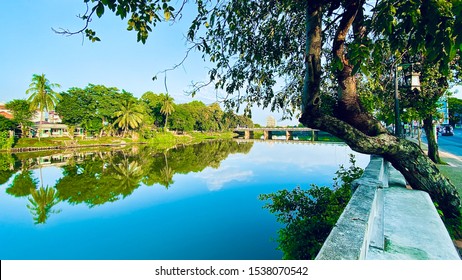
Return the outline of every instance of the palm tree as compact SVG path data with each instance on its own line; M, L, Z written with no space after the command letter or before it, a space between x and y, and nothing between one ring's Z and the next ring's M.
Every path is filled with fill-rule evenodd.
M175 111L174 107L173 98L168 95L168 93L164 95L163 94L162 106L160 110L161 113L166 116L165 121L164 129L167 130L168 116Z
M119 125L118 126L124 130L123 136L125 136L129 128L133 128L134 129L139 127L142 122L144 117L143 108L133 100L124 100L120 106L120 110L114 113L117 118L114 123Z
M26 91L26 94L31 94L28 100L31 104L31 109L34 110L38 108L40 111L40 120L38 130L38 136L40 141L40 131L43 118L43 113L46 109L46 111L53 110L55 106L58 102L61 97L60 94L54 91L53 88L58 88L61 86L58 84L52 83L47 79L45 78L45 74L40 75L34 74L31 83Z

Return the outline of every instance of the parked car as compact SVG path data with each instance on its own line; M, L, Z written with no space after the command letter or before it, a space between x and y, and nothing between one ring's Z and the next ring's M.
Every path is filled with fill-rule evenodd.
M443 128L441 136L442 135L443 136L454 136L454 130L452 126L451 125L447 125Z

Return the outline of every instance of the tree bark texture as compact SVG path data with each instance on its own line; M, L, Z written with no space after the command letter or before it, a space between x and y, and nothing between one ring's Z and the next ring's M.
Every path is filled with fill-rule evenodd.
M433 201L437 202L439 207L447 218L454 219L461 218L461 201L458 192L452 183L440 173L437 167L424 153L417 144L390 134L386 133L375 136L368 136L345 122L335 117L329 116L325 116L313 118L308 114L304 114L301 120L304 124L330 133L342 139L355 151L366 154L373 154L383 156L385 160L389 161L396 169L402 173L408 183L414 188L428 192Z
M362 1L351 1L346 8L338 26L333 45L333 55L335 59L341 62L342 68L337 70L338 94L338 103L334 111L335 116L350 124L367 134L376 134L385 132L385 128L378 123L373 117L362 105L357 94L357 82L353 72L354 65L351 65L346 54L347 53L345 43L349 31L353 26L357 15L362 19ZM355 35L359 36L363 36L361 29L360 24L355 24Z
M433 121L433 117L434 116L430 115L428 117L424 119L424 125L423 125L425 132L427 140L428 147L428 151L427 153L429 158L435 163L440 163L442 162L439 156L439 150L437 142L437 135L435 135L435 133Z
M308 5L306 12L306 38L305 61L305 67L306 67L302 97L302 110L308 110L312 115L316 115L320 114L320 104L321 96L320 98L321 70L321 61L322 39L322 27L321 29L322 21L322 6Z

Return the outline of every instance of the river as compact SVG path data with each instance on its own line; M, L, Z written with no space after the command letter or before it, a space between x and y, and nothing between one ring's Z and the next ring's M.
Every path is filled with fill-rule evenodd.
M256 260L281 259L282 253L277 250L277 231L281 226L273 215L263 208L265 202L258 199L259 194L270 193L285 188L289 189L299 186L307 188L312 184L330 186L340 164L348 166L349 154L355 154L358 166L365 167L370 157L352 152L346 145L338 143L304 142L251 142L217 141L197 145L180 147L159 154L145 146L135 146L122 150L70 151L31 157L27 154L0 155L0 258L4 260L13 259L78 260L82 259L171 260L216 260Z

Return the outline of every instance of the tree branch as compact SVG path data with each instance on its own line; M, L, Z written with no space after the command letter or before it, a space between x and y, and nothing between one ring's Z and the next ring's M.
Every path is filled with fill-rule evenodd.
M90 9L88 3L85 3L86 7L86 10L83 16L79 15L77 17L85 21L85 22L84 26L80 29L76 31L69 31L68 29L60 28L59 29L59 30L52 28L51 29L56 33L60 35L70 36L78 34L83 34L84 31L87 30L89 25L92 20L92 16L96 10L96 5L92 8L90 13L89 14Z

